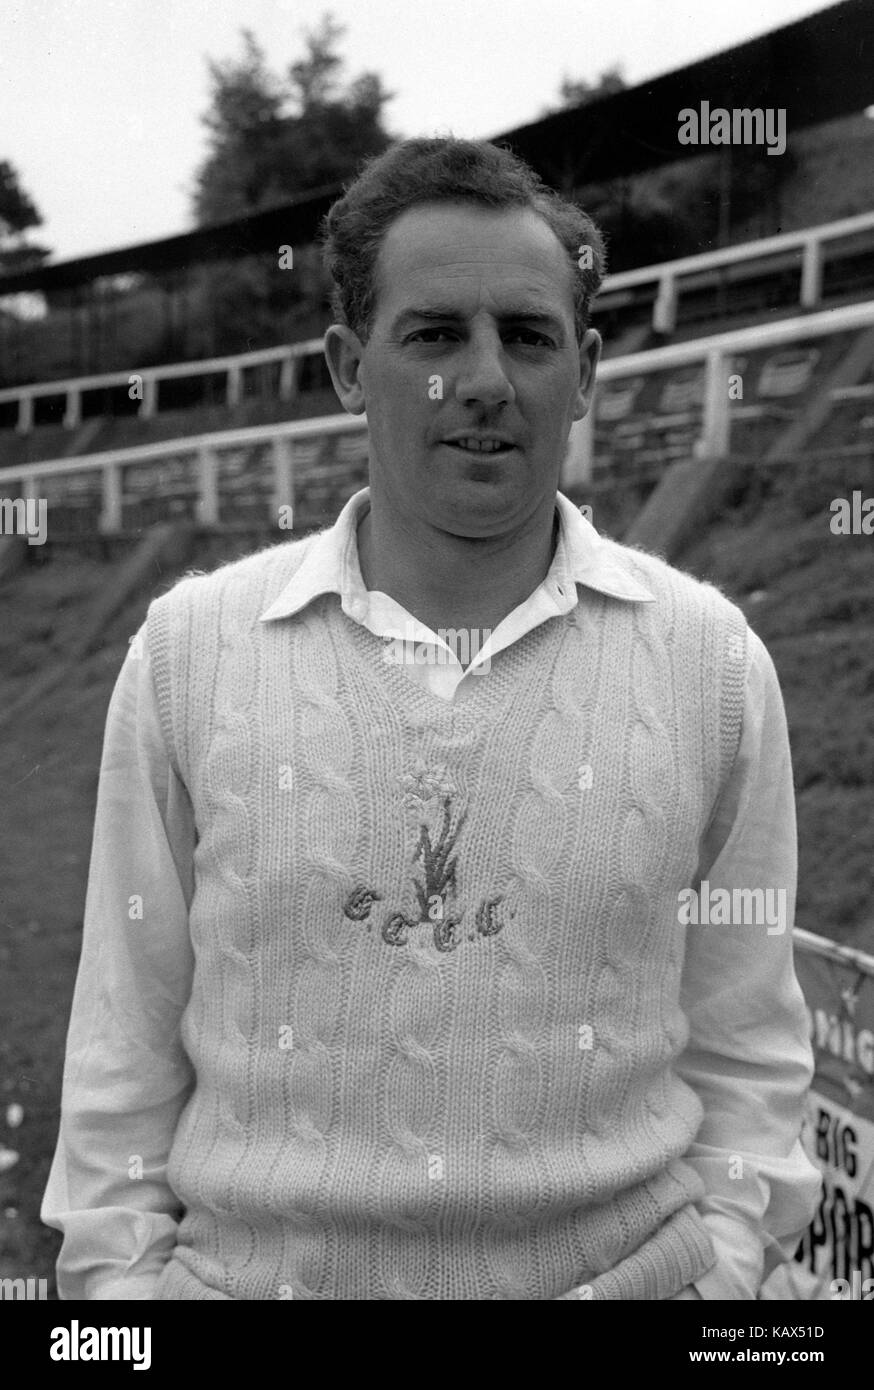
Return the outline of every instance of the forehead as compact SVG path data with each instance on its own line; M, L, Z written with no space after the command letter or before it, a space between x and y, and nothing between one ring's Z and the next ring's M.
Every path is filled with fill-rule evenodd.
M548 224L531 208L489 209L470 204L422 204L403 213L388 228L377 259L376 304L378 315L395 314L426 296L457 304L460 311L473 310L479 302L495 308L518 296L539 301L573 316L573 274L568 254Z

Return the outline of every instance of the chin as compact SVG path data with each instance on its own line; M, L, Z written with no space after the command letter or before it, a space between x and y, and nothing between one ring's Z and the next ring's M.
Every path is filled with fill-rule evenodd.
M480 497L472 499L468 493L454 505L447 505L448 499L444 496L427 514L432 522L445 532L464 538L486 537L500 532L518 518L520 507L520 499L504 495L500 496L492 489L488 492L480 487Z

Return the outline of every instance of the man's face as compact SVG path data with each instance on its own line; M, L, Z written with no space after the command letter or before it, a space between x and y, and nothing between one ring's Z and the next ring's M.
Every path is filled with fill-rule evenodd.
M491 210L464 204L428 204L406 211L390 226L379 253L376 280L376 304L371 334L348 378L354 385L343 401L349 409L366 409L370 436L370 473L373 495L398 518L418 516L439 529L460 536L493 536L519 525L540 509L552 508L570 426L586 412L601 340L590 329L581 348L575 337L572 274L566 252L547 224L531 209Z

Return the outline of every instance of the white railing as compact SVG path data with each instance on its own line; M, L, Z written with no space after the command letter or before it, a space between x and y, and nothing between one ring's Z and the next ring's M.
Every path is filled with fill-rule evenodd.
M679 280L689 282L698 276L745 261L757 261L799 252L801 273L799 303L803 309L813 309L821 302L824 251L828 243L874 229L874 212L858 215L798 231L618 273L605 278L597 302L599 309L607 308L610 296L642 285L656 283L658 290L653 312L653 329L669 334L675 330Z
M311 438L366 430L366 416L337 415L235 429L76 457L27 463L0 469L0 491L8 492L9 484L17 484L23 497L37 497L39 478L101 470L103 497L101 529L109 533L121 529L122 499L121 468L170 456L195 455L199 482L198 516L204 525L217 524L219 513L216 459L223 450L269 442L273 455L274 479L273 500L277 505L292 504L294 443ZM602 362L598 368L597 383L703 362L705 375L701 434L693 451L700 457L721 457L728 452L730 424L729 376L731 358L738 353L874 326L874 301L825 310L817 314L719 334ZM573 427L562 473L562 486L586 484L592 478L597 387L594 403L587 416Z
M874 978L874 956L862 950L846 946L803 929L795 927L793 931L793 939L796 946L804 953L820 957L840 965L845 965L857 970L861 973Z
M248 353L138 369L93 376L0 389L0 403L18 401L17 433L28 434L33 430L33 402L38 398L63 396L65 400L64 427L73 429L81 423L82 392L122 386L137 390L140 403L137 414L142 418L152 418L159 409L159 388L162 381L215 374L225 376L225 403L231 409L242 399L243 372L248 369L273 363L280 363L278 399L291 402L296 392L299 362L302 358L322 353L322 339L318 338Z
M100 471L103 500L98 529L106 535L123 530L123 503L122 468L168 458L193 456L196 461L197 491L196 518L203 527L219 525L218 458L223 451L261 444L270 444L273 479L270 508L274 519L281 507L294 505L294 449L297 442L333 435L344 435L367 430L366 416L352 416L345 414L216 432L72 458L27 463L20 466L0 469L0 490L8 493L10 482L18 485L19 495L25 499L38 497L40 479Z
M730 429L729 362L736 353L779 346L794 342L874 325L874 300L865 303L840 306L811 315L722 333L604 361L598 366L593 406L586 416L572 428L570 455L565 465L564 482L578 484L590 481L593 469L594 439L598 384L635 375L646 374L700 362L705 363L705 375L702 428L694 450L696 456L711 458L724 456L728 451Z
M743 261L753 262L799 252L801 268L800 307L812 310L821 300L824 250L828 243L874 229L874 211L794 232L606 276L595 305L599 311L609 307L610 299L644 284L659 285L653 311L653 328L668 334L675 329L679 280L692 285L694 278ZM243 372L252 366L280 362L279 399L291 400L295 394L297 365L303 357L322 353L322 338L285 346L200 361L0 389L0 402L18 402L17 433L28 434L33 428L33 407L36 397L65 397L64 426L74 428L81 422L81 399L83 391L116 386L129 386L133 376L142 381L142 396L138 414L150 419L159 409L159 387L162 380L212 374L226 375L226 404L232 408L241 398Z

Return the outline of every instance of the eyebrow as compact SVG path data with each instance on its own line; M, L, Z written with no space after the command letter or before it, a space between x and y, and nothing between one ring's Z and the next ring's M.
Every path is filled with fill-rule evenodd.
M465 317L456 307L433 305L425 307L407 309L400 314L393 325L394 331L401 331L413 321L436 321L462 324ZM502 324L529 324L549 327L558 334L563 334L566 326L554 315L534 306L521 305L516 308L500 313L497 317Z

